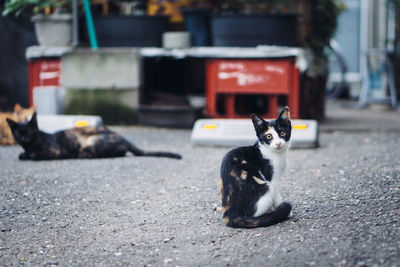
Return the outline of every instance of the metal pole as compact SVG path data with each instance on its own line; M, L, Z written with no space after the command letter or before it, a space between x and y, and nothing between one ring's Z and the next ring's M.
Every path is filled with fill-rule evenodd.
M361 85L361 89L358 103L359 107L365 107L368 100L369 89L370 83L369 84L368 63L368 47L369 49L368 41L369 11L369 0L361 0L360 7L360 63Z
M72 40L72 44L73 46L77 46L79 42L78 29L79 29L78 14L78 0L73 0L72 3Z
M93 21L92 14L90 8L89 0L83 0L85 16L86 17L86 21L89 37L90 45L93 51L98 49L98 45L96 35L95 29Z

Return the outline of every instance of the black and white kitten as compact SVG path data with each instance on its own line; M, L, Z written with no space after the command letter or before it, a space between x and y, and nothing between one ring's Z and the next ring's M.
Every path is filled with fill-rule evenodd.
M287 154L290 144L291 131L290 112L288 107L284 107L276 120L266 121L256 115L252 114L252 120L258 140L253 146L245 147L241 147L231 150L223 159L220 172L220 186L222 201L223 218L227 226L245 228L266 227L280 222L288 218L292 208L290 203L283 202L280 193L280 177L284 171L287 164Z

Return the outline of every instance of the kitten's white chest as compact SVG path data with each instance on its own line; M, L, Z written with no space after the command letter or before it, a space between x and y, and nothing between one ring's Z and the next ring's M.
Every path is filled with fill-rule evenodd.
M264 154L262 150L261 151L263 154L264 158L269 159L271 164L273 168L273 173L271 181L267 183L269 188L267 192L257 201L256 207L256 211L253 216L256 217L264 214L271 211L282 202L282 198L280 194L280 178L284 171L286 167L287 163L287 157L286 152L278 153L268 153L268 155Z

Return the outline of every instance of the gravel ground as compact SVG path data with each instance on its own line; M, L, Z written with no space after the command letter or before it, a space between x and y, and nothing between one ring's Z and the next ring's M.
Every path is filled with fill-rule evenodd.
M113 128L142 148L180 152L184 158L180 161L167 159L128 157L112 159L45 161L41 162L24 162L17 159L20 148L16 146L0 148L0 265L76 265L107 266L124 265L145 266L392 266L400 266L400 133L395 131L385 132L325 132L320 135L321 148L310 150L292 150L289 154L290 165L282 183L282 197L293 204L293 218L269 228L245 229L231 229L223 224L222 215L216 208L220 203L218 176L220 162L228 148L191 147L190 142L190 131L139 127Z

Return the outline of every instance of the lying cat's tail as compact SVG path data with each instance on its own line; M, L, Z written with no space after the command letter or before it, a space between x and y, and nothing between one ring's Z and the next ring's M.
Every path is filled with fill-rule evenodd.
M129 143L129 147L128 150L136 156L140 156L159 157L164 157L177 159L181 159L183 157L180 155L175 153L167 152L150 152L144 151L133 145L134 144Z
M224 218L227 225L234 228L248 228L265 227L273 225L281 222L288 218L289 215L292 208L291 204L287 202L283 202L271 213L264 214L258 217L235 217L227 211L227 214L224 214Z

